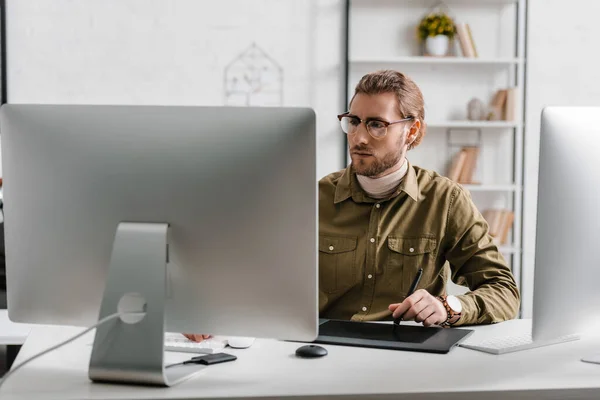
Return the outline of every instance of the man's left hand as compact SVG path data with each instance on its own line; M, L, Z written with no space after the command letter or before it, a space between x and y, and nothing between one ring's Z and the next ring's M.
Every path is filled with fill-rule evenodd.
M413 320L417 322L422 322L425 327L429 327L434 325L438 325L446 321L448 314L442 302L424 289L419 289L401 303L390 304L389 309L392 313L394 319L402 316L402 320L407 321Z

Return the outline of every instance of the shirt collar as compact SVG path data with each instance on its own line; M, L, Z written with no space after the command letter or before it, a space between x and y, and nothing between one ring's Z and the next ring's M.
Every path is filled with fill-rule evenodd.
M334 198L334 204L337 204L351 197L356 202L375 202L375 200L368 197L368 196L360 186L356 177L356 174L351 164L349 165L340 178L337 185ZM409 197L415 201L418 201L418 194L419 190L417 178L414 168L407 159L408 169L406 175L402 180L398 188L390 197L391 198L395 197L402 192L406 193Z

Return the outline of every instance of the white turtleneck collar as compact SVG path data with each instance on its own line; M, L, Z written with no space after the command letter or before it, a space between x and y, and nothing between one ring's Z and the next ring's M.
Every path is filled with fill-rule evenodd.
M357 174L358 181L361 186L369 196L375 199L382 199L387 197L393 193L397 189L408 170L408 163L405 157L401 169L379 178L372 178Z

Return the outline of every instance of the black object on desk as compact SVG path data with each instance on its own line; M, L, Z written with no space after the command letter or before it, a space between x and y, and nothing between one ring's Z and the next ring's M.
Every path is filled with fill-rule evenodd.
M183 362L183 364L196 364L211 365L230 361L234 361L238 358L236 356L226 353L212 353L214 354L209 354L201 356L192 357L190 360Z
M321 320L319 328L319 334L314 343L397 350L415 351L437 353L447 353L471 334L473 330L457 328L427 327L402 324L391 330L388 323L360 322L341 320Z
M324 356L328 354L327 350L321 346L315 345L306 345L298 348L295 353L298 357L307 358L316 358Z

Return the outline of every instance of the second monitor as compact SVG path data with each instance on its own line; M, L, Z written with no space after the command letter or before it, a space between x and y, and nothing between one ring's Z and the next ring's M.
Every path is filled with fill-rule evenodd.
M598 307L600 296L597 286L600 276L596 251L598 246L600 219L598 208L600 201L600 191L596 188L600 182L600 124L600 107L564 107L554 106L544 108L541 115L538 191L537 196L537 217L532 331L527 335L499 338L482 343L471 342L461 345L478 350L498 354L556 344L579 339L580 335L600 326L600 314Z

